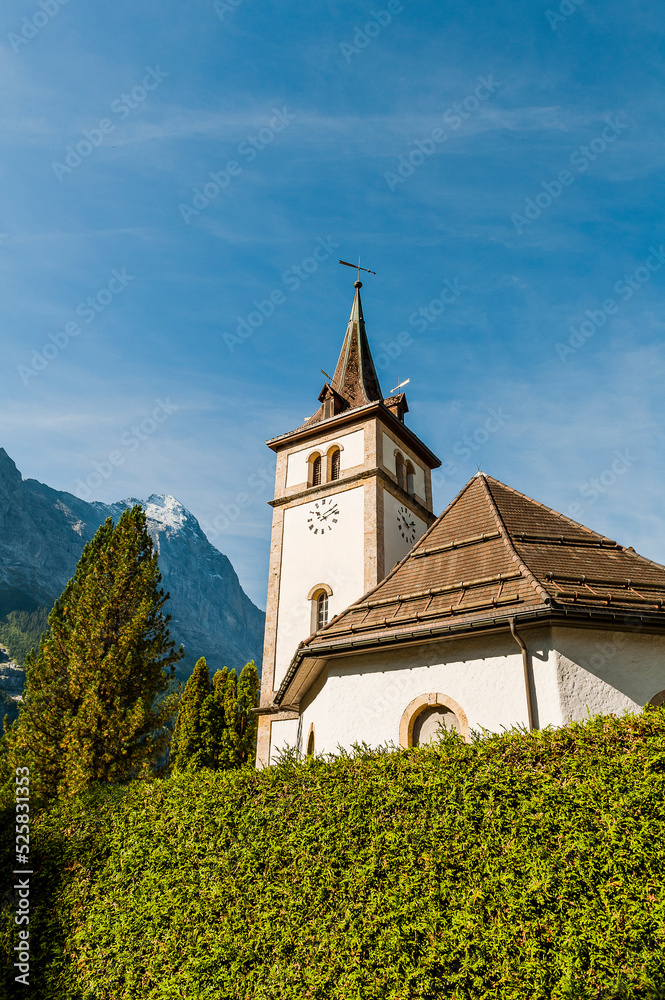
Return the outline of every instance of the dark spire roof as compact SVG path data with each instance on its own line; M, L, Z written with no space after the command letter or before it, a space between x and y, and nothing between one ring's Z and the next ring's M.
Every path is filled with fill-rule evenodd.
M383 399L378 377L374 365L365 328L360 292L363 282L355 281L356 291L344 341L332 381L332 387L352 408Z

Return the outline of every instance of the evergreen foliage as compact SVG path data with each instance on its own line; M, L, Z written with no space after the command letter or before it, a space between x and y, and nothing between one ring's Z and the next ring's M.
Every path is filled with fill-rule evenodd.
M13 660L20 666L24 666L28 655L31 649L38 648L41 635L48 626L48 608L40 607L33 610L15 610L8 612L4 618L0 618L0 643L5 646Z
M254 661L247 662L238 679L235 670L224 669L215 673L211 685L205 658L200 658L184 690L172 743L171 758L175 771L196 770L205 767L217 770L227 770L254 763L258 720L252 709L258 705L259 677Z
M209 673L205 658L200 658L196 663L193 671L185 686L179 709L171 746L171 760L175 770L184 770L188 767L198 768L207 765L209 756L207 735L204 731L205 727L201 717L201 709L209 694Z
M168 743L167 723L175 711L175 696L162 698L181 652L176 652L167 627L169 618L162 610L168 596L159 587L161 577L142 508L138 505L124 512L115 527L109 517L85 548L74 575L48 617L49 630L42 637L38 654L31 651L26 660L26 681L23 709L4 737L3 769L13 772L15 766L30 766L32 792L39 800L78 793L91 784L123 782L151 771Z
M331 761L294 759L261 771L199 772L102 791L61 804L39 816L33 832L36 880L31 922L36 1000L355 1000L661 1000L665 991L665 707L622 718L601 717L553 731L502 734L467 745L452 733L433 746L388 753L362 749ZM11 898L7 893L4 946L8 964L15 939ZM8 978L3 999L16 995ZM0 867L12 879L9 856Z

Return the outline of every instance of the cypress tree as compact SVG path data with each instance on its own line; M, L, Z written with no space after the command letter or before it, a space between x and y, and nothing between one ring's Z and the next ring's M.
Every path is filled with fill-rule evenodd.
M226 724L225 704L226 690L230 675L228 668L224 666L223 670L218 670L213 677L211 690L202 708L202 725L207 754L208 766L218 770L222 765L222 757Z
M169 739L167 725L175 710L175 697L166 694L175 663L183 654L175 650L168 631L169 616L162 612L169 595L159 588L161 578L143 510L139 504L124 512L115 527L109 517L85 547L74 576L54 605L37 655L32 651L26 661L26 683L20 715L4 736L9 766L30 765L33 791L44 798L77 793L94 782L120 783L154 771Z
M201 714L204 705L209 699L209 673L206 660L202 657L196 663L192 674L186 683L179 709L171 747L171 759L174 770L181 771L190 767L195 768L212 765L208 731L209 725L207 718Z
M235 671L231 671L227 680L224 699L225 718L226 722L220 755L220 769L238 768L254 760L258 722L257 715L250 710L258 704L259 681L258 672L254 661L250 661L242 670L239 678L236 678Z
M249 661L242 670L237 685L237 700L235 724L237 735L236 766L254 762L256 751L256 741L258 726L258 716L251 710L258 706L260 685L259 675L254 661Z
M259 682L258 671L253 661L245 665L238 679L235 671L224 668L216 672L210 686L206 660L200 658L185 688L176 725L171 751L171 759L175 770L196 769L207 767L217 770L226 770L240 767L254 760L258 718L252 710L258 703Z

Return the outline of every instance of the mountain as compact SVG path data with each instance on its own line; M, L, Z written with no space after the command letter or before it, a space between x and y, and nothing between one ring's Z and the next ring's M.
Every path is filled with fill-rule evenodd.
M150 534L158 553L163 588L171 594L166 610L172 615L171 636L185 647L185 658L176 667L179 678L188 677L196 659L204 654L212 671L223 666L239 669L251 658L260 666L265 615L244 594L230 560L209 542L194 516L176 499L167 495L151 495L146 502L131 498L111 505L85 501L71 494L57 491L33 479L25 480L5 450L0 447L0 642L8 652L0 652L0 690L15 697L17 672L12 660L22 663L25 651L44 628L46 614L73 574L84 546L108 516L116 521L124 509L143 502Z

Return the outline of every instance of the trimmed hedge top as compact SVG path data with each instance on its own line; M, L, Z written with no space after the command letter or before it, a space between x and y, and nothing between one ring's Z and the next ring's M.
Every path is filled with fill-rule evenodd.
M465 744L453 733L431 747L395 752L357 751L330 761L288 762L262 771L210 772L131 784L53 808L35 823L33 856L40 870L36 917L32 924L34 979L44 1000L176 1000L331 1000L432 1000L542 1000L577 998L664 998L665 988L665 708L622 718L606 717L530 735L515 731Z

